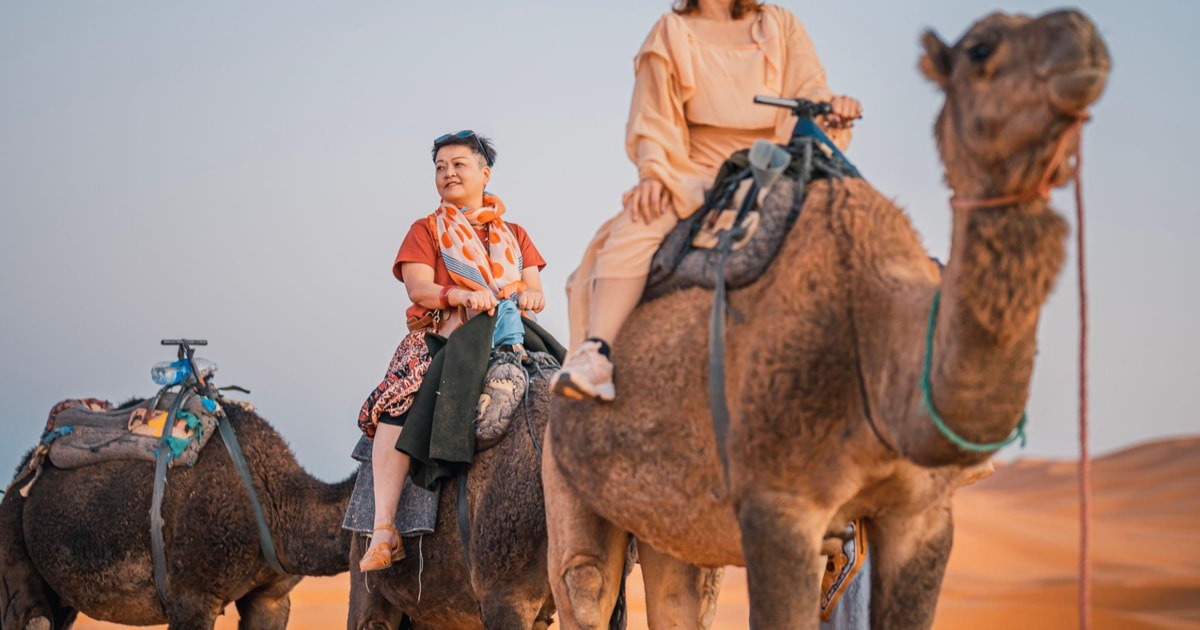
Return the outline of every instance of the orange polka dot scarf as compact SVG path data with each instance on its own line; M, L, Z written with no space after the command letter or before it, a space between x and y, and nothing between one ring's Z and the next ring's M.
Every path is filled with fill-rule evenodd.
M442 253L444 263L457 286L472 291L489 288L501 299L506 299L526 288L520 277L523 264L518 240L502 218L505 208L500 198L485 193L483 208L465 210L445 202L429 219ZM486 248L474 229L487 225L488 241Z

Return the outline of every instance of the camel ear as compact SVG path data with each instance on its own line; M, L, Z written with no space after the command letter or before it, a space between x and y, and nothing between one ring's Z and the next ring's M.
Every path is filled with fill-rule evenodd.
M950 57L950 49L938 36L933 30L926 30L921 39L925 53L921 58L919 64L920 69L927 78L943 88L948 84L951 68Z

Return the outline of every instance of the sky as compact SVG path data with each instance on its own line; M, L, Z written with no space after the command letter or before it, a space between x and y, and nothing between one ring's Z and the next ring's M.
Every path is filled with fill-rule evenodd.
M307 470L328 481L349 475L359 406L380 379L405 329L406 294L389 269L408 226L438 206L428 148L437 135L470 127L494 138L499 154L491 185L550 262L543 275L548 305L540 321L566 339L565 280L597 227L619 210L620 194L635 182L636 171L624 153L624 126L633 84L632 57L668 0L389 2L340 3L291 1L175 3L118 0L102 3L0 2L0 429L0 465L11 470L39 437L50 407L66 397L96 397L117 401L154 394L149 367L174 355L159 339L183 336L210 340L199 354L218 363L217 383L251 388L248 398L288 441ZM1092 1L1078 4L1099 26L1115 61L1107 89L1085 131L1083 160L1090 311L1090 447L1101 454L1135 442L1200 431L1193 397L1198 386L1200 222L1190 186L1200 172L1198 104L1200 49L1193 45L1200 4L1192 0ZM835 92L857 96L865 106L849 154L870 182L908 211L931 254L946 257L951 215L931 132L941 97L916 71L920 33L930 27L952 42L976 19L995 10L1038 14L1058 6L1039 1L871 0L820 3L783 0L808 28ZM1078 453L1076 268L1070 263L1042 314L1026 449L1006 448L1001 457L1073 457ZM1054 205L1075 223L1070 192L1058 192Z

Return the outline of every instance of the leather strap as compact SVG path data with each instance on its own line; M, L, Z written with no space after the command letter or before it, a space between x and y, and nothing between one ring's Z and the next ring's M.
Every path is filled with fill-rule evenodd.
M171 434L176 416L187 393L180 391L170 407L156 451L156 464L150 513L151 551L154 583L165 613L169 614L167 596L167 567L165 553L165 544L163 531L164 521L161 508L165 492L166 475L171 457L171 452L168 440Z
M726 298L725 263L732 250L733 242L740 237L742 230L738 225L732 229L723 231L718 236L715 284L715 292L709 330L709 395L718 455L721 461L726 488L729 483L729 464L726 446L730 415L725 387L725 318L728 306Z
M282 575L289 574L281 565L277 556L271 533L265 519L262 507L257 495L250 473L234 431L224 410L218 410L218 429L225 445L248 493L254 513L259 535L260 547L269 566L276 572Z
M470 552L471 548L471 528L467 487L467 477L468 469L464 467L457 477L457 497L456 501L457 523L463 548L464 558L469 575L472 569L472 565Z

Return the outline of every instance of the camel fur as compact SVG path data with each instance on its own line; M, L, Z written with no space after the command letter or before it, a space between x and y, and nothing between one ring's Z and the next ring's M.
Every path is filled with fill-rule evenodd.
M263 558L249 496L218 436L214 436L194 466L173 468L168 474L162 510L168 571L166 611L154 586L150 549L150 511L154 462L130 460L112 461L65 471L47 464L27 499L12 490L0 502L0 630L57 630L69 628L80 611L93 618L128 625L168 624L169 630L210 630L228 603L237 603L240 630L284 630L289 615L289 592L305 575L326 576L346 571L351 536L339 527L355 482L353 477L336 484L325 484L306 473L275 429L245 405L230 403L223 405L243 450L282 565L290 574L278 575Z
M940 292L930 380L934 407L958 435L975 442L996 442L1011 435L1029 395L1039 313L1063 265L1067 223L1040 197L954 214L951 255L943 273L931 262L907 215L862 179L811 183L798 221L776 259L757 283L730 293L731 308L746 318L728 322L726 381L730 410L728 487L716 449L707 389L708 323L713 293L691 288L639 306L613 346L618 396L613 404L555 400L543 466L549 528L549 571L564 630L604 628L617 594L624 536L633 532L641 544L650 628L696 628L695 567L746 566L753 628L817 629L823 541L854 519L866 519L872 571L871 627L898 630L931 627L953 535L951 500L957 476L991 455L962 450L937 431L922 400L921 379L932 300ZM977 22L953 47L926 32L921 69L946 95L935 129L948 186L963 200L993 199L1032 191L1049 171L1048 184L1063 185L1075 170L1070 160L1053 163L1060 144L1069 152L1079 140L1068 132L1102 92L1110 66L1107 49L1090 20L1077 11L1057 11L1037 18L993 14ZM768 196L767 204L790 201L790 181L782 180Z
M488 449L478 452L467 479L471 532L471 566L468 572L456 516L457 479L446 483L440 494L436 532L421 538L404 538L406 558L383 571L364 574L358 571L358 562L368 545L366 536L355 536L350 556L351 584L348 630L397 630L403 613L408 615L415 630L543 630L550 625L555 610L546 568L546 524L540 472L541 459L533 440L542 443L549 414L549 369L532 371L523 403L511 404L511 383L501 380L487 380L482 399L490 404L484 415L496 415L503 406L507 420L503 433L489 423Z

